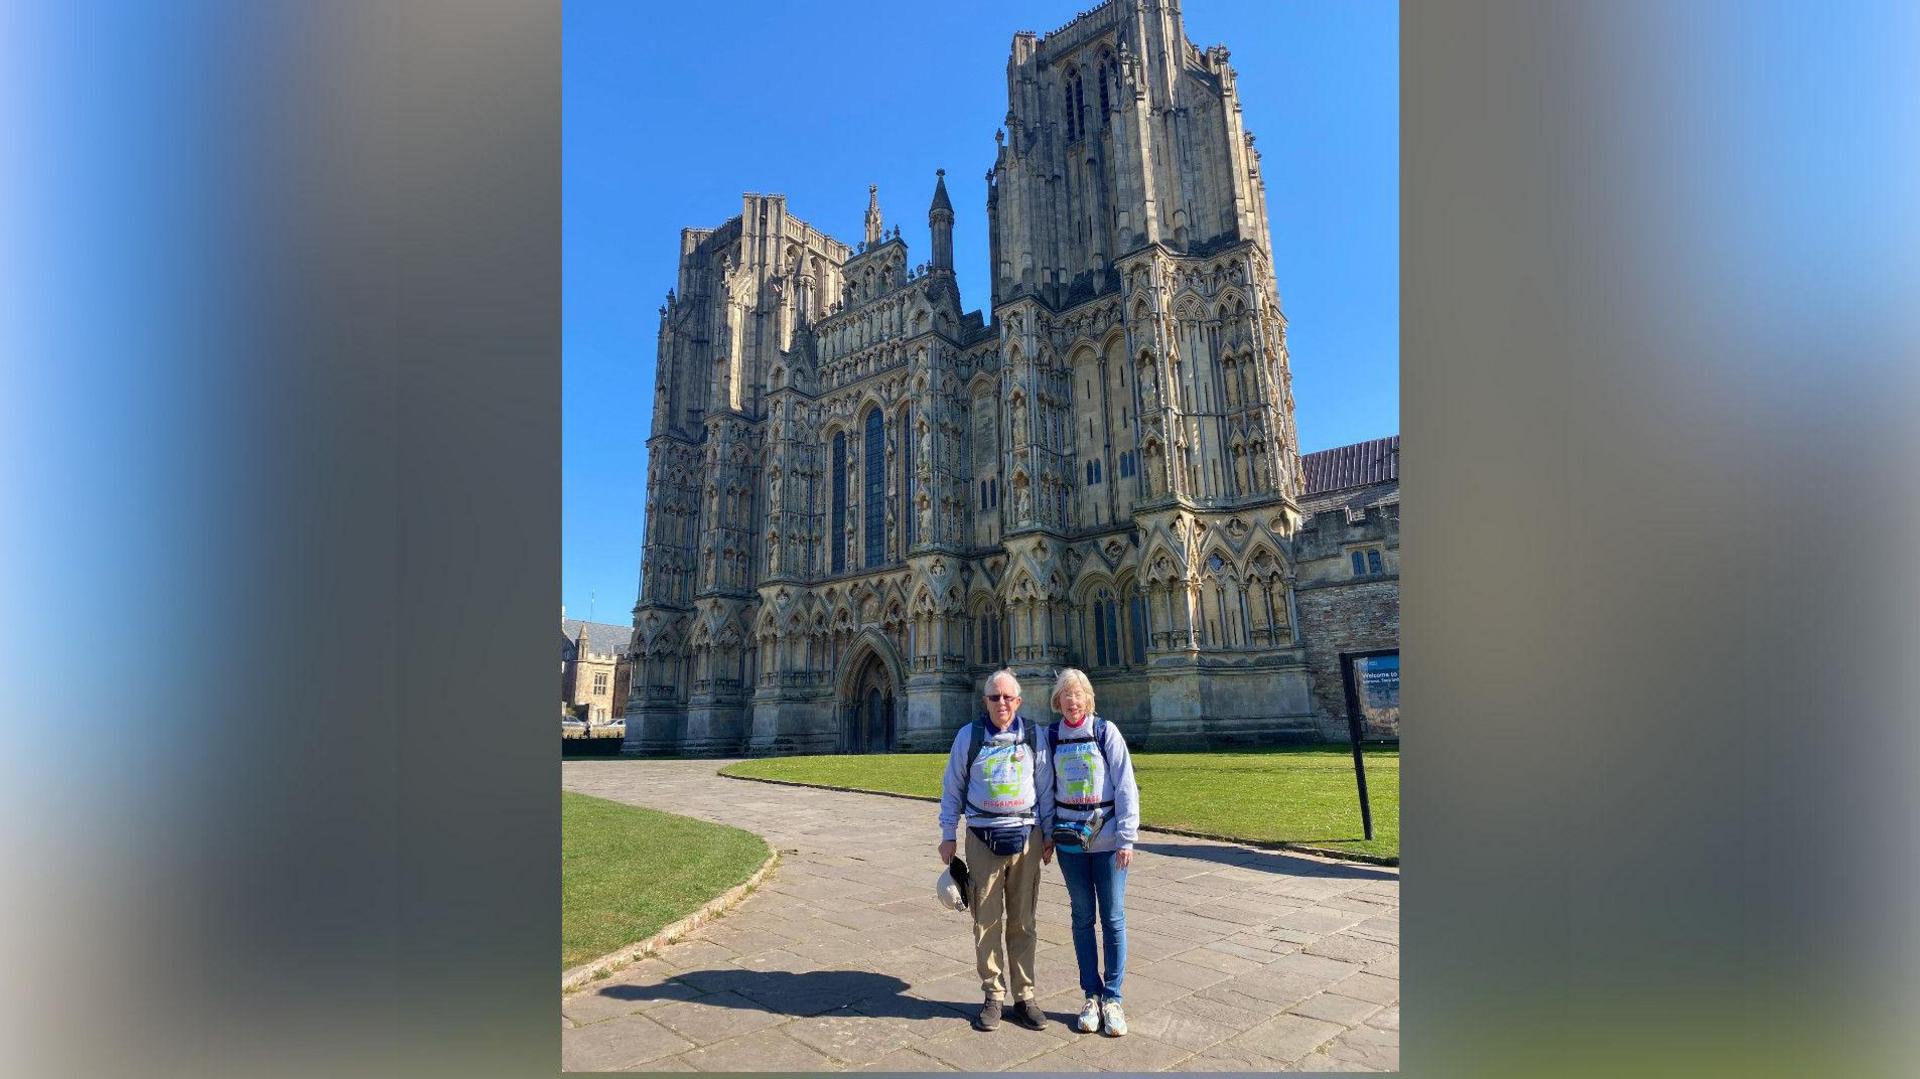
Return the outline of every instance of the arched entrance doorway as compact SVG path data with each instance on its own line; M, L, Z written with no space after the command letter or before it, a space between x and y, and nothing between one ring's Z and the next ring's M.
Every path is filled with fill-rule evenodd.
M889 641L876 635L862 638L851 651L848 664L839 680L840 747L844 753L885 753L895 749L902 701L899 673Z
M851 753L882 753L891 751L894 744L894 719L896 695L885 666L877 654L870 654L855 676L853 693L846 706L847 720L845 743Z

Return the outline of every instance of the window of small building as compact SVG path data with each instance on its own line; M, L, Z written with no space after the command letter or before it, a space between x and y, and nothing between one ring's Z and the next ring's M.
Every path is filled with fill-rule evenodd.
M1352 550L1350 554L1352 569L1354 577L1380 575L1384 573L1383 552L1378 546Z

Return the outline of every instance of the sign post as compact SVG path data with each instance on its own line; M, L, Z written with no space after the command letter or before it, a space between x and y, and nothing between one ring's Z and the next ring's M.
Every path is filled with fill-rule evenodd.
M1350 738L1365 839L1373 839L1370 804L1362 749L1363 725L1370 719L1398 736L1399 656L1397 649L1342 654L1343 683L1346 697Z
M1354 765L1365 840L1373 840L1373 835L1369 798L1361 742L1361 723L1357 712L1349 710L1349 725Z

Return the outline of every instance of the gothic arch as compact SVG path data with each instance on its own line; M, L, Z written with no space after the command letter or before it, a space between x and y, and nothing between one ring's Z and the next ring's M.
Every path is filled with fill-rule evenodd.
M1084 607L1090 600L1095 591L1101 588L1112 590L1117 595L1119 591L1112 575L1103 568L1092 568L1082 573L1078 580L1073 584L1069 593L1069 599L1074 606Z
M902 712L905 699L904 665L892 642L876 628L868 627L855 636L844 652L833 682L835 700L839 702L840 750L848 752L884 752L894 748L898 715Z
M1042 594L1031 572L1024 566L1003 581L1000 596L1003 603L1017 600L1022 601L1031 601L1040 598Z
M930 586L923 582L916 591L909 609L916 615L934 614L937 608L934 594Z
M1258 532L1248 545L1244 561L1248 572L1252 571L1263 555L1271 565L1273 570L1284 573L1288 565L1285 558L1268 535L1263 532ZM1268 572L1265 568L1260 572Z

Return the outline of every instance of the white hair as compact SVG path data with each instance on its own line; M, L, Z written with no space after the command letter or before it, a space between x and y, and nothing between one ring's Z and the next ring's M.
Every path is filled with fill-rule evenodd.
M989 675L983 684L983 696L992 690L993 684L996 679L1004 678L1013 684L1013 696L1018 697L1023 693L1017 677L1011 669L1003 668Z
M1060 711L1059 702L1062 694L1072 690L1077 690L1085 696L1089 714L1094 711L1095 694L1087 675L1077 668L1064 668L1058 674L1054 683L1049 701L1055 711Z

